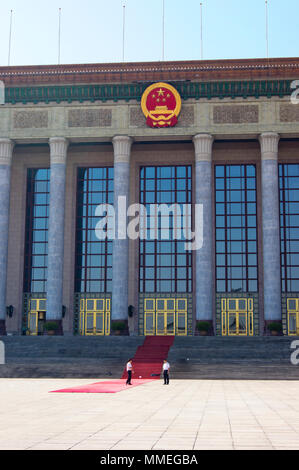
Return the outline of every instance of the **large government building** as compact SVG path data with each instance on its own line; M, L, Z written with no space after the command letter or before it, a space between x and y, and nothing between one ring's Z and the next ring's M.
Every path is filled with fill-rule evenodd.
M2 98L0 109L0 334L31 335L43 334L45 328L54 328L57 335L109 335L122 326L129 335L194 335L199 321L210 324L209 333L214 335L262 336L269 333L268 325L277 321L285 335L299 335L299 92L299 58L270 59L0 67ZM118 230L120 217L128 224L133 220L132 204L140 204L146 209L159 204L191 207L191 227L195 226L195 207L202 207L202 245L196 249L187 248L185 237L175 237L175 216L170 212L169 237L164 237L158 224L155 237L147 236L148 230L132 238L124 231L116 230L118 237L100 236L97 230L102 220L99 208L114 207Z

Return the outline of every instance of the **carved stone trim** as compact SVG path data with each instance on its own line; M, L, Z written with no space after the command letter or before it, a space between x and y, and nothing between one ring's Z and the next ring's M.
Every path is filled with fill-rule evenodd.
M10 165L12 160L13 151L14 143L12 140L4 138L0 138L0 165Z
M112 111L109 109L73 109L68 112L68 127L111 127L112 123Z
M48 128L48 111L15 111L13 118L13 124L15 129L20 129L41 128Z
M127 136L123 135L125 136L117 136L113 137L112 141L114 149L114 163L129 163L130 159L131 147L133 140L131 137Z
M299 104L285 104L280 106L280 121L283 122L299 122Z
M194 105L183 105L180 113L178 117L178 122L176 126L177 127L181 128L194 126L195 116ZM130 127L144 128L148 126L146 126L146 120L140 106L131 106L129 113L130 113L129 117Z
M66 163L68 143L69 145L69 143L67 139L63 137L54 137L49 139L50 151L50 157L51 165L57 163L61 164L65 164Z
M267 132L265 133L264 133L259 136L259 140L261 147L261 156L262 160L277 160L278 158L278 146L280 138L279 134L272 132Z
M192 105L183 105L180 113L178 117L178 122L176 127L182 128L186 127L190 127L194 126L195 117L194 106Z
M213 120L215 124L231 124L254 123L259 123L259 109L257 105L219 105L214 106L213 113Z
M212 149L213 141L214 139L212 135L208 134L198 134L193 137L193 141L195 148L195 158L196 162L205 161L211 161L212 159Z

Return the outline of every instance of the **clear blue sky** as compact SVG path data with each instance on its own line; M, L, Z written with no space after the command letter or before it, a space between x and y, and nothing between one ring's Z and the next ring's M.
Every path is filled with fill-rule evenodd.
M1 42L0 55L0 65L7 65L10 10L13 10L13 29L11 55L11 65L48 64L57 63L58 52L58 8L62 7L61 63L122 62L122 0L0 0L0 15L1 23L0 38ZM265 23L265 0L202 0L204 21L203 36L204 59L253 58L266 56ZM125 61L157 61L162 59L162 8L163 0L126 0L126 22ZM193 60L200 59L200 0L165 0L165 60ZM269 57L299 57L299 0L269 0Z

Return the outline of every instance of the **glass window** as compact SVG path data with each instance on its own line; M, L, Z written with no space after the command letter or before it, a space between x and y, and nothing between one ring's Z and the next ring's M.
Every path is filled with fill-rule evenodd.
M77 175L77 210L76 233L76 250L75 291L83 293L111 292L112 280L112 241L108 239L100 240L96 237L95 228L100 219L95 215L98 204L111 204L113 201L113 168L104 167L100 168L79 168Z
M282 292L299 292L299 164L280 164L279 167L280 221L281 247L281 265L285 268L281 268L282 286Z
M50 169L27 169L27 187L26 210L25 247L24 282L24 292L29 293L45 293L46 289L47 271L48 233L49 202L50 180Z
M216 284L218 292L257 292L257 220L256 197L256 170L254 165L215 165L215 193L216 231Z
M169 224L169 239L162 239L166 232L160 229L165 226L165 218L158 215L157 226L158 224L157 236L157 240L154 241L150 239L150 230L148 229L148 240L140 240L140 267L139 272L140 280L139 284L141 292L192 292L192 255L185 250L185 241L183 229L180 233L181 239L175 239L175 234L174 227L181 227L174 219L173 213L170 213ZM165 204L169 206L173 204L180 204L181 214L183 214L183 204L191 203L192 199L192 177L191 166L157 166L155 167L142 167L140 170L140 202L146 205L147 214L150 215L150 204ZM152 222L149 216L147 222L149 227Z

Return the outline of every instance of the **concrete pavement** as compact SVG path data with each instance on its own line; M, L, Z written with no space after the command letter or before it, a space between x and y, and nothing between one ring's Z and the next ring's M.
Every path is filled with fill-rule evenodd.
M81 450L130 450L134 449L153 450L247 449L299 449L299 381L292 381L172 380L169 386L162 385L163 381L157 381L114 394L55 394L48 391L99 381L98 379L0 379L0 450L58 450L62 449Z

